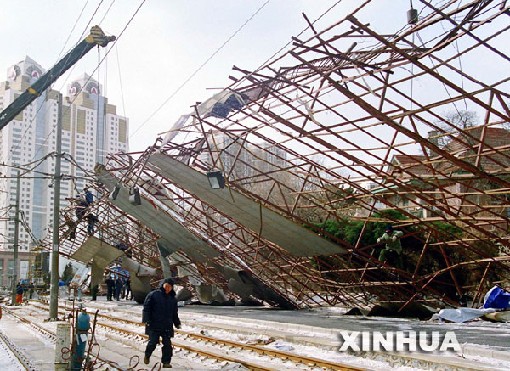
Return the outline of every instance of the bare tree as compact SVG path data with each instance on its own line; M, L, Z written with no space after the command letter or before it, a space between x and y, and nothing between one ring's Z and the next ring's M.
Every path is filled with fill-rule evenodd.
M451 111L444 114L444 120L437 123L444 135L438 138L438 144L440 148L446 146L452 139L455 136L467 128L476 126L479 122L478 114L474 111L463 110Z

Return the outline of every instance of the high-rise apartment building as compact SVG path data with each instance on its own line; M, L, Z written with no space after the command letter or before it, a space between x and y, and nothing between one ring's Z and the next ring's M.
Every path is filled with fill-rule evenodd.
M0 131L0 271L0 286L7 286L6 280L12 265L12 255L1 253L13 249L14 231L13 219L16 196L17 166L22 168L20 203L22 225L19 236L19 246L21 264L19 277L23 278L26 263L21 256L34 245L34 238L41 239L47 236L48 227L52 225L53 199L52 175L54 171L56 144L56 128L58 117L58 91L48 89L12 121ZM87 184L86 173L92 171L96 163L104 163L106 155L113 152L128 151L128 118L116 114L116 106L108 103L107 98L102 95L102 85L86 74L68 84L68 93L63 94L61 147L64 154L61 163L61 205L67 204L66 198L76 197L77 193L81 193ZM0 110L4 109L41 76L45 73L44 69L28 56L8 69L7 81L0 83ZM34 169L26 173L24 169Z
M278 178L280 182L285 182L285 179L280 179L285 168L289 165L286 152L284 150L266 142L250 143L244 143L235 136L230 136L225 133L214 133L209 139L214 159L212 159L209 152L204 152L200 160L212 167L213 162L216 164L215 168L221 168L230 179L241 182L245 188L252 191L260 194L262 188L271 188L271 178ZM217 158L219 152L220 159Z

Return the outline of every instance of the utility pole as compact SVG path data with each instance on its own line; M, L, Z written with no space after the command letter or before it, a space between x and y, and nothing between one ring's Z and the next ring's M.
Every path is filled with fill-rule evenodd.
M17 170L17 181L16 194L14 224L13 258L14 262L13 266L12 285L12 292L11 305L16 305L16 290L18 279L17 280L18 272L18 258L19 236L19 215L20 193L20 185L21 181L20 170Z
M49 306L49 320L58 320L58 303L59 281L59 217L60 201L61 159L61 147L62 125L62 94L58 93L57 103L58 105L58 113L56 133L56 153L54 173L54 188L53 229L53 239L51 261L50 301Z

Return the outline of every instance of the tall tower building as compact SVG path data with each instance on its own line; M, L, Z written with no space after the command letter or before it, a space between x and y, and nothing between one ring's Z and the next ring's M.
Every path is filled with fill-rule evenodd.
M58 91L48 89L12 121L0 131L0 286L6 286L9 273L12 268L12 254L14 235L14 206L16 199L16 165L22 168L20 203L21 223L19 239L20 263L20 278L29 271L28 260L22 257L23 253L28 253L34 244L34 239L41 239L47 236L48 227L52 225L54 192L52 185L52 175L54 171L56 144L56 128L58 117ZM62 134L61 147L64 154L61 163L61 205L67 205L66 198L76 197L87 185L86 172L92 172L96 163L104 163L107 153L128 151L128 118L116 114L116 107L108 102L107 98L102 95L102 85L89 76L85 74L69 84L62 104ZM28 57L8 69L7 81L0 83L0 110L4 109L41 76L46 72L38 63ZM23 169L34 169L25 174Z

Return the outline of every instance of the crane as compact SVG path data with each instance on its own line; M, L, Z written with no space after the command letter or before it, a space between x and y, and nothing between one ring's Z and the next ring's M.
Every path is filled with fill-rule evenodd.
M49 70L28 88L6 108L0 114L0 131L22 111L48 88L54 82L96 45L104 47L110 42L115 40L116 36L106 36L98 25L92 27L88 36L79 43L68 53L53 67Z

